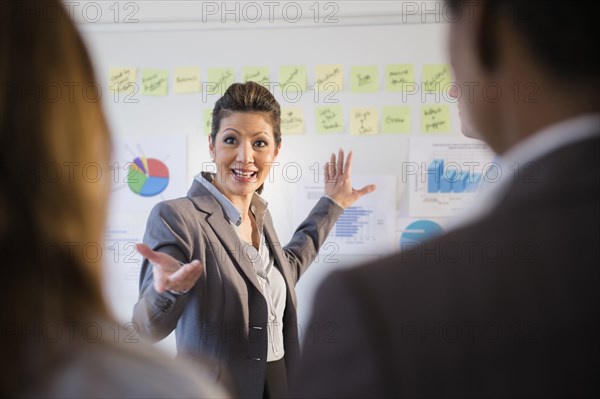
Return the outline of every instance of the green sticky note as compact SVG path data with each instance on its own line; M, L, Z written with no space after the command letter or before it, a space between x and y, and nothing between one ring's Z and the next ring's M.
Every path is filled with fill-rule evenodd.
M109 75L108 86L110 91L115 92L133 93L137 91L136 83L137 73L137 69L133 67L111 67L109 70Z
M448 105L426 105L422 107L422 118L421 131L427 133L445 133L450 131L450 114Z
M351 91L355 93L362 93L377 92L379 89L379 83L378 66L375 65L371 66L355 66L351 67Z
M201 88L200 81L200 69L197 67L180 67L174 69L173 90L175 94L191 93L195 93L200 92Z
M252 81L260 84L268 88L270 81L270 72L268 67L252 66L245 66L242 70L242 82Z
M343 65L339 64L323 64L315 66L315 82L319 91L332 92L338 92L343 90L344 82L344 78Z
M304 112L303 108L297 107L283 107L281 110L281 131L283 135L303 134L305 129L304 128Z
M168 71L160 69L142 69L141 93L142 95L151 96L167 96L167 89Z
M339 133L343 132L343 122L342 105L337 105L335 106L328 106L316 107L315 111L316 131L321 134L326 133Z
M372 135L378 133L378 113L376 108L372 107L365 108L352 108L350 115L350 135Z
M282 66L279 70L279 83L282 89L282 90L301 91L305 91L307 86L306 70L306 66Z
M226 67L227 68L208 68L208 78L206 82L207 94L216 94L218 93L222 95L227 89L235 81L234 74L234 69Z
M411 128L410 121L410 106L384 106L382 112L382 133L409 133Z
M448 92L452 81L450 66L445 64L433 65L423 65L423 76L424 92Z
M415 81L414 79L413 64L392 64L386 66L386 89L391 92L404 91L407 85L413 85Z
M210 135L212 128L212 109L204 109L203 112L203 129L204 133L206 136Z

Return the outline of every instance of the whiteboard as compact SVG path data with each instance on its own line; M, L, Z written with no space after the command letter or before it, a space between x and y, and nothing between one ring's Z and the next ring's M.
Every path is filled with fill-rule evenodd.
M344 108L344 133L320 135L315 132L314 109L325 102L324 94L308 89L292 102L279 91L274 92L281 105L304 108L305 134L284 137L278 161L283 165L292 162L300 165L303 173L312 173L310 168L317 162L321 165L340 147L354 152L354 173L368 175L381 174L397 176L396 213L389 216L394 219L407 214L406 184L402 180L402 163L408 159L411 138L432 137L457 138L461 136L456 106L445 96L425 97L421 92L412 95L385 91L385 67L389 64L413 64L416 82L421 82L422 66L428 64L447 64L446 41L447 24L442 20L423 23L418 15L407 18L400 13L389 12L389 8L405 2L363 2L342 2L337 24L311 23L311 17L296 24L280 20L273 23L203 23L187 15L183 5L195 2L171 2L183 4L179 14L170 7L165 8L168 18L161 20L160 8L153 11L151 21L127 25L106 23L84 23L80 25L91 52L103 93L102 99L113 135L117 137L185 136L187 144L187 174L172 177L187 186L209 160L207 138L203 130L203 110L212 107L218 97L200 93L177 95L169 88L167 96L151 97L136 95L135 102L125 102L123 96L117 98L108 90L108 69L115 66L142 68L159 68L171 71L176 67L199 66L202 81L210 67L232 67L239 81L243 66L269 66L272 81L277 81L278 67L286 65L302 65L306 67L309 87L314 82L315 66L321 64L340 64L344 66L345 89L335 94L335 99ZM406 134L379 134L371 136L353 136L348 133L348 115L352 107L381 107L389 105L407 105L411 107L411 131ZM267 184L264 192L280 239L287 243L295 228L290 211L294 183L275 173L273 182ZM312 267L297 286L300 326L307 321L313 294L323 277L332 270L362 262L368 258L356 256L341 257L337 263ZM439 101L449 104L451 128L447 134L421 133L421 104ZM352 93L349 89L350 67L375 64L379 71L379 90L375 93ZM129 319L133 305L132 299L108 297L120 318ZM343 3L350 3L353 8L344 14ZM137 220L144 220L144 215L137 215ZM167 2L154 2L164 6Z

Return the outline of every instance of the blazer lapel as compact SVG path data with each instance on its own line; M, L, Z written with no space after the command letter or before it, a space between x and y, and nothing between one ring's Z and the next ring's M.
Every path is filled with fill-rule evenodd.
M245 252L240 239L224 213L220 205L211 193L198 182L195 179L188 193L188 198L194 203L198 210L208 214L206 220L213 230L227 254L234 264L237 264L242 271L255 287L257 290L262 291L254 269L250 260ZM219 260L223 255L216 247L215 249Z

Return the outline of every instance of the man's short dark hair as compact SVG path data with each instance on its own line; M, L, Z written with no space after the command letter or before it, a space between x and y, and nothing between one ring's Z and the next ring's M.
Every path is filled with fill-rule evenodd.
M484 66L494 67L496 46L490 28L502 18L506 18L513 26L531 53L548 72L563 81L578 81L593 84L598 84L598 73L600 66L598 61L597 40L600 22L598 12L598 3L594 1L555 1L517 0L483 0L479 3L467 0L447 0L460 11L463 18L470 16L465 8L472 7L485 7L482 11L483 21L482 43L480 43L480 52Z

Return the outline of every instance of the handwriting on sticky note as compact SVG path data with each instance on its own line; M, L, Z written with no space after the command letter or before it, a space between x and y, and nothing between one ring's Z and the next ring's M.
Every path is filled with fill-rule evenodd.
M200 80L200 69L197 67L180 67L174 69L173 89L174 93L178 94L189 93L196 93L201 91Z
M283 90L301 91L305 91L307 86L306 75L306 66L281 66L279 72L279 83Z
M406 106L384 106L382 112L382 133L410 133L410 107Z
M427 92L446 92L449 90L451 83L451 73L450 66L445 64L438 65L423 65L423 78L424 90Z
M285 135L300 134L304 134L304 112L303 108L287 108L285 107L281 109L281 132Z
M393 64L386 66L386 87L388 91L404 91L408 85L414 84L414 79L413 64Z
M328 106L318 107L315 109L315 113L316 129L317 133L338 133L343 132L343 121L342 106L337 105L335 106Z
M444 133L450 131L450 117L448 105L427 105L422 107L422 131L428 133Z
M250 66L244 66L242 72L242 82L252 81L260 84L266 87L269 87L270 79L270 72L268 67Z
M109 77L108 86L110 91L115 92L132 92L136 91L136 84L137 72L136 68L128 67L111 67L109 70Z
M206 83L207 93L210 94L221 94L225 92L230 85L234 83L234 72L233 68L208 68L208 79Z
M376 108L372 107L366 108L354 108L351 110L350 127L350 133L353 135L370 135L378 133L378 113Z
M203 112L203 130L205 135L210 135L212 128L212 109L204 109Z
M318 91L327 91L338 92L343 90L344 82L343 65L339 64L335 64L333 65L317 65L315 69L315 81Z
M377 92L379 89L379 83L378 66L355 66L351 67L351 88L352 92L358 93Z
M142 95L151 96L167 96L167 84L168 74L167 70L157 69L142 69L142 74L141 91Z

